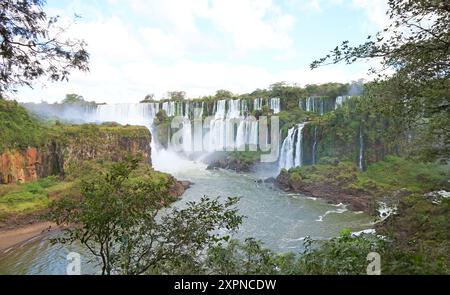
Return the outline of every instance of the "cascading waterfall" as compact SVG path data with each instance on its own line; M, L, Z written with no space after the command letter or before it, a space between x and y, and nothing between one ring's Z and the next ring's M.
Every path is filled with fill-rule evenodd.
M314 166L317 162L316 156L317 142L317 126L315 126L314 129L314 136L312 150L312 163Z
M303 166L302 156L303 157L302 149L303 137L303 130L306 123L302 123L288 130L288 134L283 142L282 147L280 151L279 166L280 170L283 169L289 169L294 167Z
M258 98L254 100L253 109L256 110L262 110L263 103L263 99L262 98Z
M154 119L159 110L164 110L169 117L178 116L182 116L181 126L181 151L187 154L191 153L194 149L194 142L197 146L197 141L203 141L203 148L210 152L231 149L245 150L247 147L251 150L255 150L258 144L259 134L259 123L250 115L249 102L247 99L222 99L214 102L213 110L208 111L207 103L203 101L188 100L182 101L173 101L127 104L98 105L95 110L86 111L86 117L89 117L88 121L95 122L117 122L121 124L128 124L145 126L151 130L153 126ZM265 105L272 109L275 114L281 111L280 98L275 98L265 99L259 98L254 100L250 106L254 109L261 109ZM202 118L206 115L212 117L207 127L201 128L193 128L193 120ZM169 144L169 149L174 147Z
M296 129L295 127L290 129L289 128L287 136L284 141L280 152L279 167L281 169L289 169L293 167L294 163L294 158L293 160L294 152L294 137Z
M98 105L95 113L92 118L92 121L97 122L116 122L120 124L141 125L146 127L151 128L154 119L159 110L159 104L155 103L140 103L138 104L118 104L102 105Z
M306 111L309 112L314 112L315 110L314 105L315 107L315 99L312 97L308 97L306 100Z
M275 114L279 113L281 109L280 106L280 98L270 98L268 104L270 109L272 109L274 114Z
M350 98L352 97L348 96L338 96L335 101L335 109L339 108L340 107Z
M275 98L264 99L262 98L258 98L253 101L253 110L262 110L263 106L268 106L273 112L275 114L279 113L281 110L281 105L280 98L275 97Z
M299 99L298 106L301 109L308 112L314 112L318 114L323 115L328 112L335 110L342 106L347 100L351 98L351 96L339 96L335 98L328 97L322 96L311 96L313 97L301 98Z
M296 153L294 163L296 167L298 166L302 166L303 164L302 158L303 156L302 152L303 146L302 147L303 139L303 129L306 124L304 123L302 123L298 125L297 141L296 146Z

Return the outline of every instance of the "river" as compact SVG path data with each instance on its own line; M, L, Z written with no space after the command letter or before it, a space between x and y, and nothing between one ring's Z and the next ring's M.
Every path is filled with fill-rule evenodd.
M271 184L257 183L261 175L254 173L239 173L223 170L207 170L204 164L173 157L171 162L177 165L166 166L168 158L177 156L169 154L164 157L159 157L160 161L155 161L156 168L170 173L180 180L190 180L193 184L174 206L182 206L185 202L198 200L205 195L212 197L221 196L221 197L236 196L242 198L238 204L239 212L246 217L239 231L234 236L238 238L253 237L263 242L265 246L277 252L300 252L303 247L303 240L306 236L310 236L314 239L328 239L338 235L341 230L347 228L356 231L366 229L371 227L372 218L362 213L348 211L343 205L331 205L322 200L296 194L288 194L275 188ZM90 256L78 245L52 245L48 237L31 241L0 256L0 274L65 274L67 263L66 257L69 252L73 251L80 252L82 259L82 272L88 274L98 273L98 269L84 258Z

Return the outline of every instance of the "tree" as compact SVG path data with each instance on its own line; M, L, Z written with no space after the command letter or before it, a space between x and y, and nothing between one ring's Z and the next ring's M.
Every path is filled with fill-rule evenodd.
M144 101L150 101L154 100L155 95L153 93L151 94L147 94L144 99Z
M61 38L65 30L56 26L59 17L49 17L43 10L44 0L1 0L0 5L0 93L14 91L16 87L25 85L31 87L33 81L41 77L46 77L51 81L58 81L67 80L71 70L76 69L87 72L89 55L85 49L85 41L66 39Z
M439 159L447 160L450 149L450 140L449 117L450 103L449 99L450 79L450 7L449 1L425 0L389 0L387 13L392 23L373 37L369 36L367 42L358 46L350 46L348 41L344 41L327 55L311 64L312 69L323 65L344 62L349 64L361 59L380 58L382 69L371 69L379 77L375 82L368 85L366 95L376 112L395 117L404 127L404 136L410 136L416 133L420 153L424 154L426 159ZM395 70L393 75L386 74L385 69Z
M167 94L168 99L175 100L184 100L186 97L186 92L182 91L169 91Z
M197 203L189 202L181 209L175 208L163 212L164 206L173 201L169 194L169 183L160 180L152 180L150 175L137 179L129 177L137 169L139 159L127 159L126 161L114 164L109 171L101 177L91 177L81 182L81 199L66 198L55 203L50 218L58 224L67 225L63 236L54 240L63 243L72 243L79 241L96 257L101 260L102 274L120 274L171 273L181 272L185 269L193 270L202 266L200 259L203 252L217 243L228 238L225 234L218 234L219 229L235 230L242 220L234 206L238 200L234 197L222 202L218 199L203 198Z
M66 94L66 96L62 101L63 104L75 104L84 103L86 102L83 96L76 94Z
M406 0L388 0L389 9L387 13L392 23L382 31L377 33L375 37L369 36L366 43L354 47L350 46L348 41L344 41L341 46L337 46L332 52L325 57L313 62L310 68L316 68L322 64L345 62L350 64L359 59L374 58L382 58L384 67L393 67L411 79L419 81L431 79L448 77L450 70L450 36L449 32L450 26L450 5L449 1L429 0L420 0L416 1Z
M242 243L237 240L231 240L227 243L223 245L221 244L208 250L207 256L205 263L207 273L225 275L243 275L280 274L277 267L276 254L270 250L263 247L262 243L252 238L248 238Z
M235 96L231 91L225 90L217 90L215 96L216 99L229 99L235 97Z

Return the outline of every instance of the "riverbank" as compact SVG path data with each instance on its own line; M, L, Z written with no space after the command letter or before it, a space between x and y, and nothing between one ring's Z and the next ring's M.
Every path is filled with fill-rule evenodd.
M330 164L321 164L294 168L289 170L283 170L274 181L276 186L284 191L305 194L310 196L324 199L331 203L337 204L342 203L348 206L351 211L362 211L371 215L377 215L379 201L391 206L395 206L409 196L414 195L423 195L430 192L449 189L449 169L444 165L416 162L409 159L394 157L388 157L383 161L370 165L366 171L362 171L352 163L335 161Z
M0 230L0 254L6 252L11 248L35 239L41 237L45 236L52 232L56 231L60 229L56 224L49 222L38 222L36 223L19 226L13 229L6 229Z
M352 211L361 211L373 216L376 212L376 208L374 200L370 195L360 192L354 190L346 189L326 183L320 183L306 184L299 181L292 181L289 172L284 171L276 178L275 182L276 186L286 192L302 194L312 197L323 199L332 204L345 204Z
M9 212L5 214L0 221L0 253L16 245L21 244L39 237L44 236L53 231L59 229L57 225L46 220L45 218L49 211L47 207L52 200L56 200L63 195L69 195L69 190L58 190L58 197L54 194L47 194L45 205L45 209L40 203L33 208L34 203L28 204L27 211L22 213L14 212ZM192 184L190 181L180 181L176 180L169 188L169 192L172 197L180 198L184 193ZM15 194L24 194L20 186L14 185ZM66 182L62 187L71 189L70 193L74 193L73 185L68 186ZM9 204L14 207L23 206L23 205L20 199L18 199L19 204ZM63 185L54 183L56 184L49 186L49 189L56 187L60 187ZM26 184L26 185L35 187L36 183ZM7 190L6 185L2 189ZM6 196L0 196L0 200ZM41 179L37 183L42 183ZM57 190L52 190L53 192Z

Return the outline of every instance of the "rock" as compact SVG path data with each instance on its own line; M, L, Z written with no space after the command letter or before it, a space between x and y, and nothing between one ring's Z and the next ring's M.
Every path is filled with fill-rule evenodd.
M270 177L266 179L265 178L264 183L275 183L276 179L274 177Z
M443 199L450 198L450 192L448 192L444 190L439 190L441 191L435 191L424 194L424 197L428 198L432 203L437 205L441 203Z
M21 150L17 149L4 151L0 156L0 184L8 184L18 182L30 182L53 175L58 175L63 178L66 165L86 160L100 160L121 161L126 154L142 155L144 162L151 164L151 135L148 129L144 127L135 126L127 127L123 126L91 128L91 125L80 125L71 129L63 140L57 139L50 140L47 144L40 147L31 147Z
M177 181L170 187L169 192L169 194L172 196L177 197L181 197L184 193L192 184L191 182L187 181Z
M283 191L288 192L298 193L327 200L327 202L335 204L344 203L353 211L362 211L372 215L376 213L373 197L370 196L358 191L349 190L345 190L340 187L333 186L326 183L305 184L301 179L297 181L292 181L289 172L283 169L275 180L275 185Z

